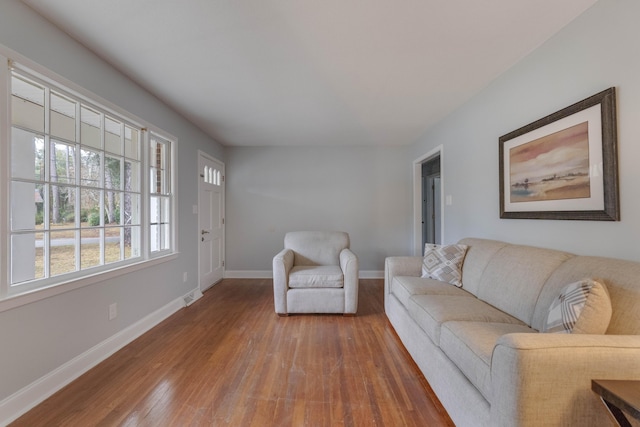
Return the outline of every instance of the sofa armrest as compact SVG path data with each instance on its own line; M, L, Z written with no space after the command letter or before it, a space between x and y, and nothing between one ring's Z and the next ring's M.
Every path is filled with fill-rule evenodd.
M349 249L345 248L340 253L339 257L341 270L343 271L345 299L345 309L344 313L349 314L356 314L358 303L359 268L359 264L357 256Z
M607 425L609 421L607 412L591 388L591 379L631 379L640 380L640 336L568 334L517 334L506 334L499 339L493 351L491 366L492 397L491 402L491 424L496 426L511 425L528 426L551 425Z
M287 299L286 295L288 288L288 279L289 273L293 266L294 258L294 252L290 249L284 249L274 257L272 262L274 299L276 313L281 314L287 314L287 308L286 303Z
M385 297L390 291L391 280L396 276L413 276L420 277L422 273L422 262L423 258L419 256L397 256L395 257L387 257L385 260Z

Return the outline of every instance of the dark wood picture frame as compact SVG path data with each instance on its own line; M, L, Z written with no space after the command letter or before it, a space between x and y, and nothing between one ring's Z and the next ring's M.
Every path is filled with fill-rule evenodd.
M616 89L612 87L507 134L499 137L499 160L500 218L531 219L620 221L617 152ZM581 142L584 154L582 170L589 168L588 172L566 173L563 177L554 174L546 178L540 178L547 170L539 172L537 181L518 181L514 172L519 165L528 163L513 153L528 151L527 143L531 145L541 142L538 146L554 149L562 144L562 133L583 125L583 138ZM532 197L533 201L526 201L531 194L537 192L529 190L538 186L556 187L569 184L560 181L575 180L576 175L581 182L583 190L588 193L587 197L581 196L558 196L552 200L547 200L544 195L538 198ZM565 160L568 165L575 160L565 154ZM597 105L601 114L597 118ZM570 126L574 122L582 122L578 125ZM539 191L535 194L547 194Z

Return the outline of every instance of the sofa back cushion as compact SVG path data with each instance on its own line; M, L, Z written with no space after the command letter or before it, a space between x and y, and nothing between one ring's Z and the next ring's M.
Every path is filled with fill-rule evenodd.
M336 231L297 231L286 233L284 241L284 248L291 249L294 253L294 265L301 266L330 265L339 265L339 260L340 252L344 249L349 248L350 242L348 233Z
M536 305L543 287L555 269L574 255L565 252L528 246L508 244L496 252L489 261L480 279L478 297L497 308L515 317L531 326ZM548 310L550 302L545 306Z
M532 327L538 330L542 330L551 303L565 285L587 278L592 278L601 282L606 286L611 302L612 314L606 334L635 335L640 335L640 281L640 263L636 262L600 257L582 256L576 256L563 264L550 276L541 293L536 306L532 323Z
M477 296L481 277L491 259L499 250L508 245L508 243L492 240L473 238L467 238L460 240L459 244L467 245L468 249L463 263L462 274L462 279L463 289Z

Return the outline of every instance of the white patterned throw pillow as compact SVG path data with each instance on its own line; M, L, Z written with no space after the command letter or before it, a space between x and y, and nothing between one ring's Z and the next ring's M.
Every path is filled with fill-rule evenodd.
M468 247L467 245L448 245L444 246L432 244L425 244L424 258L422 264L422 277L443 281L458 287L462 287L462 266Z
M565 286L554 300L549 309L547 319L542 332L563 333L604 334L608 327L612 313L611 303L607 289L602 283L591 279L586 279Z

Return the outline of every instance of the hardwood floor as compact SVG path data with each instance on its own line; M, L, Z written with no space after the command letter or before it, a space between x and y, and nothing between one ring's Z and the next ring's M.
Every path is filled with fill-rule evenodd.
M453 426L451 421L388 323L383 308L383 281L378 279L360 280L358 315L354 317L331 315L296 315L280 318L274 312L271 280L225 279L205 293L203 298L172 316L17 420L12 426L386 426Z

